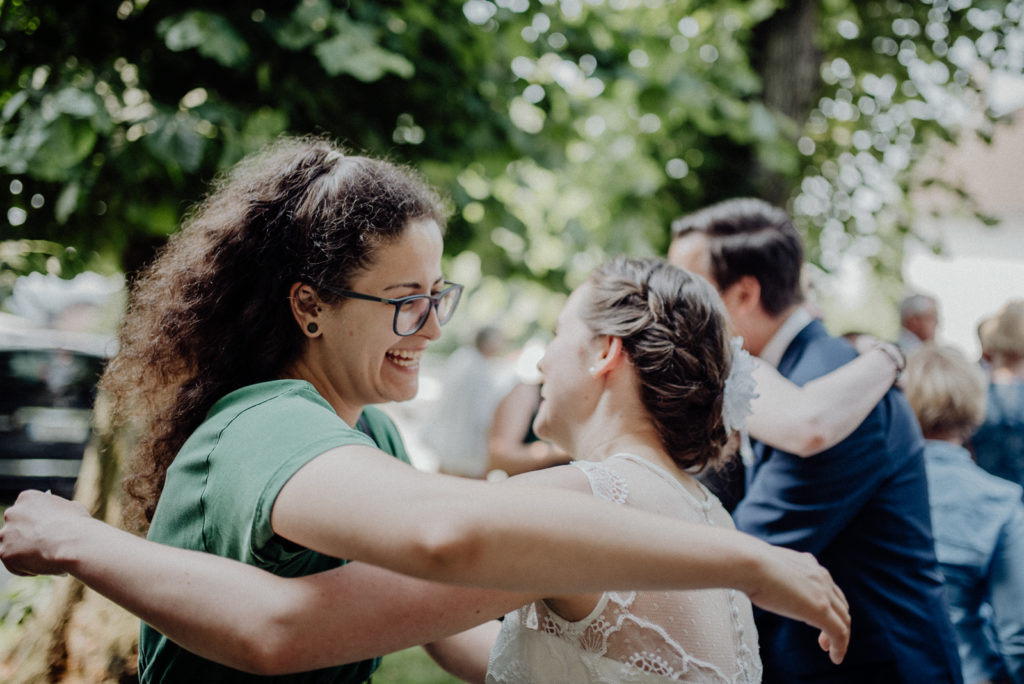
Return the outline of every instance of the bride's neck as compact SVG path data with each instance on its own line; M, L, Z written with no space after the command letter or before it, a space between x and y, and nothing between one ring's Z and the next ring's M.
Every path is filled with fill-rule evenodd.
M592 461L601 461L617 453L630 453L663 464L672 463L661 442L659 435L647 416L624 411L614 412L603 412L599 411L577 429L575 437L573 453L576 459Z
M570 451L577 460L601 461L617 453L630 453L669 468L675 468L674 463L664 448L657 430L641 400L639 389L634 376L619 372L611 377L588 417L575 427L570 438L573 447Z

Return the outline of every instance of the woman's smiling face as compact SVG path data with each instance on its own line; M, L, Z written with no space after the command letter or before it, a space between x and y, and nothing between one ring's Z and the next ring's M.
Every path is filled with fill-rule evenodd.
M307 352L311 365L319 366L319 374L326 379L330 391L347 407L360 410L367 404L409 400L417 394L420 359L430 342L440 337L440 326L433 307L422 328L410 336L398 336L393 329L395 306L380 302L346 298L325 307L319 318L322 333L321 346L311 345ZM444 288L441 267L443 240L438 226L432 219L411 222L400 238L376 249L371 267L353 278L348 287L355 292L391 299L418 294L433 294Z

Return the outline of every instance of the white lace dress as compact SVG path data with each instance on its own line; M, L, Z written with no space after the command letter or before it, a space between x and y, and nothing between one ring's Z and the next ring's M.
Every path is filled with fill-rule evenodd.
M551 611L543 601L528 605L506 616L491 654L486 681L490 684L647 683L683 682L707 684L754 684L760 682L762 672L757 643L757 635L749 599L739 591L717 590L657 592L606 592L590 615L580 621L570 622ZM587 475L594 494L601 498L682 519L732 529L732 519L717 499L700 484L701 501L661 467L630 454L618 454L600 463L578 461L573 463Z

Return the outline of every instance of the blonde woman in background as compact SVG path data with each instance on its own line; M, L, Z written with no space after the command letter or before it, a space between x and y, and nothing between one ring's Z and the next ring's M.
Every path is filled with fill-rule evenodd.
M1024 509L1021 486L987 473L975 464L963 443L985 416L985 384L980 370L955 349L924 345L909 359L905 376L906 393L926 437L925 459L936 554L941 565L951 620L955 628L965 684L1004 683L1024 684Z
M987 394L987 408L984 419L971 439L970 444L979 465L987 471L1024 486L1024 300L1012 300L1005 305L995 317L986 321L979 329L983 352L987 356L989 379Z

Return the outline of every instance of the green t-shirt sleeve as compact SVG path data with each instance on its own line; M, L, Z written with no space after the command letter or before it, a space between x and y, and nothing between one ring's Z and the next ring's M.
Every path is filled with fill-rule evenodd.
M299 574L311 570L307 550L284 539L274 533L270 521L273 505L285 483L302 467L318 456L335 447L353 445L376 447L408 463L408 457L397 429L389 417L378 409L371 407L364 412L370 435L347 426L317 395L313 402L285 396L274 402L274 424L279 427L273 441L281 446L281 453L289 453L273 471L259 494L251 526L250 551L255 562L262 567L276 568L279 573Z
M270 524L270 516L274 502L282 487L299 469L318 456L333 448L349 445L376 446L369 437L348 426L312 388L301 388L276 394L243 409L222 426L209 459L208 480L203 498L204 540L208 550L284 574L291 574L287 566L301 549L289 544L274 534Z
M411 464L403 441L397 428L389 416L382 410L373 406L369 406L364 411L361 418L366 426L371 437L380 449L406 463Z
M368 409L366 422L368 435L347 425L309 383L291 380L270 382L243 388L222 399L180 452L168 473L168 480L150 531L150 538L171 545L206 551L261 567L281 576L302 576L336 567L344 562L292 544L274 534L269 521L273 505L285 483L303 466L330 449L348 445L375 446L406 461L405 450L394 424L380 409ZM140 667L151 673L171 673L165 678L176 681L212 681L216 673L227 672L225 680L245 676L185 652L145 625L140 638ZM280 681L365 681L377 665L375 659L326 671L281 677Z

